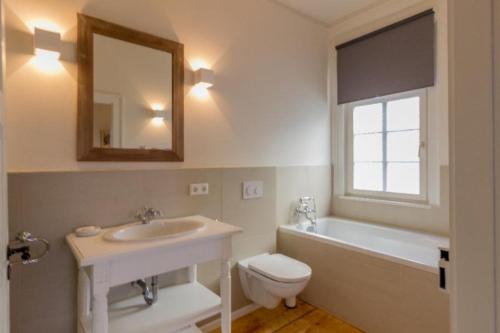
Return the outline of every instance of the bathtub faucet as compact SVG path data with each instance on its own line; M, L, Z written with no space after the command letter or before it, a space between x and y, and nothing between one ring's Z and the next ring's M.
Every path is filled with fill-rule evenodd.
M304 215L311 223L314 228L316 227L316 208L315 199L312 197L301 197L299 200L299 205L296 209L295 211L298 216Z

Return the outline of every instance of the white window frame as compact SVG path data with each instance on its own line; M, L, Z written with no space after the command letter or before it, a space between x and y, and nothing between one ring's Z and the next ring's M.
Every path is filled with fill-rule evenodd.
M417 202L419 203L428 202L428 190L427 186L428 180L427 131L428 126L427 121L427 113L428 105L426 89L419 89L370 99L346 104L345 107L346 112L345 117L345 136L344 140L345 144L345 195L353 197L361 197L374 199L409 202ZM386 103L391 101L419 96L420 100L420 148L419 152L420 158L420 194L416 195L412 194L398 193L383 191L376 191L353 189L353 170L354 166L353 159L353 112L354 108L365 105L380 103Z

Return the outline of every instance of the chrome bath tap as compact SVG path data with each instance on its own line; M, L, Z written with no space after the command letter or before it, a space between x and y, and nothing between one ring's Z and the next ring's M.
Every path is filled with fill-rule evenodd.
M135 217L139 219L143 224L149 224L154 218L162 216L162 215L161 211L150 207L144 206L141 210L137 211Z
M296 209L295 211L298 216L302 215L311 222L311 224L315 230L316 228L316 208L315 199L312 197L301 197L299 200L299 205Z

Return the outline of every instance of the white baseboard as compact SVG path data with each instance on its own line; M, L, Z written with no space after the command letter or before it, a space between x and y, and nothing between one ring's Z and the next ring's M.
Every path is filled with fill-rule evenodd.
M245 306L239 309L232 312L231 317L233 321L239 318L260 308L261 306L257 304L253 303L250 304ZM201 332L202 331L206 333L210 332L220 327L220 319L217 319L213 321L206 324L201 327L200 326Z

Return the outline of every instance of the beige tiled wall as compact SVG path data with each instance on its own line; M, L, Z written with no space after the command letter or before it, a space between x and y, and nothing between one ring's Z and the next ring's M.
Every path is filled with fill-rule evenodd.
M15 267L11 284L11 299L13 332L20 333L37 331L66 333L75 331L76 283L76 266L63 237L77 226L88 224L107 226L124 223L133 220L134 211L143 205L147 204L162 210L166 216L177 216L200 214L243 227L245 232L234 240L234 259L275 249L275 168L254 168L250 169L210 169L188 170L101 172L37 173L9 175L10 230L13 238L15 231L26 230L49 239L52 249L48 258L39 264L25 267ZM254 179L264 181L265 190L263 199L243 201L241 197L241 181ZM217 291L218 265L207 264L199 267L200 280ZM198 182L209 182L210 194L206 196L188 196L188 184ZM240 307L248 303L239 289L239 278L234 274L234 307ZM110 299L114 300L128 296L135 291L125 285L110 292ZM163 284L184 281L183 271L162 276Z
M317 216L322 217L331 215L332 172L331 166L327 165L323 166L300 166L278 167L276 171L277 195L277 221L279 225L297 222L297 217L294 213L299 198L303 196L312 196L315 198L317 207Z
M233 239L233 263L243 258L276 249L276 230L279 225L294 221L293 211L300 196L314 196L317 202L318 216L331 215L331 166L291 166L289 167L161 170L30 173L13 173L9 175L9 213L11 237L18 231L25 230L49 239L52 249L48 258L39 264L15 268L11 284L12 331L18 333L40 331L68 333L74 331L76 320L76 266L63 237L77 226L89 224L108 226L132 221L136 209L146 204L162 210L166 216L177 216L200 214L242 227L244 232ZM356 298L362 298L364 294L353 289L342 289L335 283L330 283L336 275L341 283L348 284L338 272L330 277L330 267L313 265L314 279L304 295L306 299L316 305L328 307L349 321L357 323L350 313L343 313ZM280 250L296 258L308 261L307 255L320 258L325 252L314 244L302 244L299 239L292 247L281 241ZM264 180L264 198L255 200L241 200L241 183L245 180ZM199 280L217 292L219 268L216 263L207 263L198 268ZM241 290L237 268L233 265L233 308L237 309L249 303ZM188 184L207 181L210 186L210 194L206 196L188 196ZM353 267L352 254L332 253L332 258L338 258L339 263L346 262L353 277L360 272L358 267ZM161 276L162 285L166 285L184 281L186 277L184 270ZM127 297L137 292L128 286L113 289L110 295L111 301ZM333 294L326 298L322 296L322 287L331 286L342 294ZM399 269L380 279L403 278L404 269ZM416 278L421 283L434 283L434 277L424 274ZM428 312L424 312L418 316L427 316ZM441 307L436 306L437 312L442 311ZM419 305L411 302L407 306ZM386 299L382 292L381 300Z
M135 171L56 172L50 173L13 173L9 175L9 213L11 237L18 231L26 230L49 240L52 247L50 254L44 261L36 265L15 268L11 284L12 331L18 333L37 332L66 333L75 332L76 314L76 266L63 237L77 226L92 224L107 226L131 221L136 209L146 204L162 210L166 216L178 216L199 214L242 227L244 232L233 239L233 262L243 258L267 251L274 251L276 247L277 210L289 207L302 195L316 195L320 203L322 214L328 215L330 196L329 182L322 181L321 177L329 177L329 167L301 167L279 168L262 168L188 169ZM264 198L242 201L241 183L245 180L264 180ZM198 267L200 281L214 290L218 290L219 266L213 262ZM233 265L233 308L237 309L249 303L242 291L236 266ZM211 193L206 196L188 196L188 184L208 181ZM113 289L110 294L111 301L127 297L136 292L128 286ZM185 275L183 271L162 275L163 285L184 281Z
M236 264L238 260L264 252L274 252L276 248L276 230L275 211L276 203L275 168L234 168L223 170L221 183L223 187L221 205L222 221L233 224L242 228L243 233L233 237L233 263L232 276L233 310L249 304L242 291ZM219 284L219 263L209 263L199 267L199 275L200 281L214 290L218 290ZM262 199L252 200L241 200L242 194L241 184L242 180L262 180L264 184L264 195Z
M311 280L301 296L302 299L326 310L367 332L374 333L449 333L449 309L448 296L438 290L438 275L339 247L292 235L278 232L278 248L280 252L309 264L313 272Z

